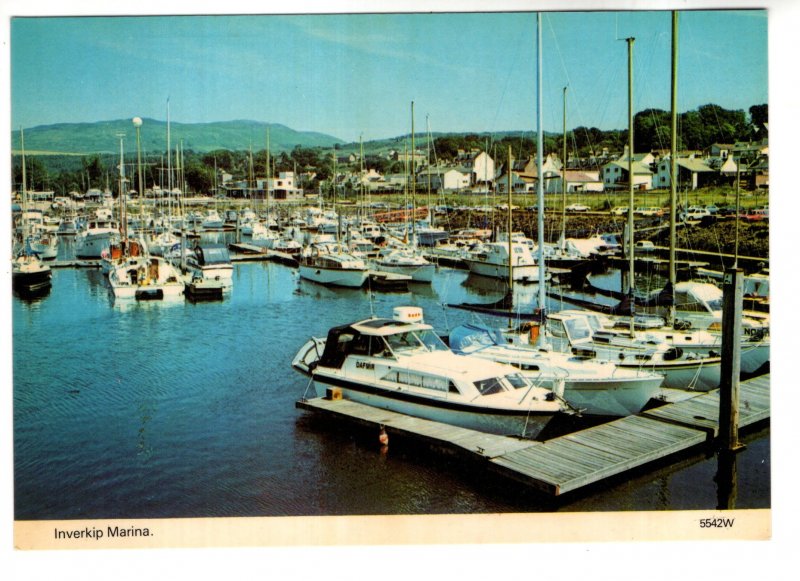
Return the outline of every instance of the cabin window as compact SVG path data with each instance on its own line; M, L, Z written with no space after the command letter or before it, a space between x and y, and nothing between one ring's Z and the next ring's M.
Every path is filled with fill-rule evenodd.
M490 395L506 391L499 378L494 377L491 378L474 382L474 384L482 396L483 395Z
M386 339L389 345L393 351L398 352L414 349L420 346L420 343L417 337L411 332L405 332L388 336Z
M696 300L695 297L687 293L676 293L675 298L676 306L677 310L693 312L705 312L706 310L704 305Z
M451 393L460 394L459 390L458 389L455 384L451 381L449 381L448 384L448 391Z
M511 385L515 389L517 389L530 386L525 378L520 374L514 373L512 374L506 375L506 379Z
M424 388L443 392L448 390L453 391L454 387L450 381L448 386L448 383L444 378L403 371L391 371L382 378L383 380L405 385Z
M591 335L591 330L586 320L582 319L573 319L565 321L567 332L571 340L579 340L589 338Z

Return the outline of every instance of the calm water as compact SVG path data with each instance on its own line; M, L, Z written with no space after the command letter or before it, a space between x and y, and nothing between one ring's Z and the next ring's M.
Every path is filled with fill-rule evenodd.
M127 518L238 516L404 514L683 509L715 508L718 503L717 458L699 453L668 466L643 471L593 491L557 503L519 490L518 486L472 473L444 459L393 441L387 453L380 453L376 435L308 416L293 406L307 388L307 379L291 369L290 360L308 336L325 334L329 327L371 315L390 316L394 305L423 306L426 320L442 332L473 317L470 313L444 307L447 302L495 300L503 293L493 282L475 281L459 270L441 269L432 286L414 287L411 293L375 293L359 290L333 290L300 280L295 270L270 263L244 263L235 265L233 292L222 302L192 304L187 301L118 304L110 298L99 270L54 269L52 294L34 303L13 298L15 515L17 519ZM736 508L764 508L770 505L770 439L768 427L745 437L748 448L737 456ZM537 287L519 287L519 298L529 299Z

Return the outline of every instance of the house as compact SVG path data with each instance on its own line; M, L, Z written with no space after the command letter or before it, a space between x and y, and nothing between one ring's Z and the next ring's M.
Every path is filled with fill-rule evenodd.
M277 178L269 178L268 184L272 199L277 200L298 200L304 197L303 189L296 186L295 181L295 172L280 172Z
M706 161L693 157L679 157L676 161L678 176L677 188L692 190L719 182L720 175L718 171L708 165ZM656 173L653 179L653 188L671 188L671 168L670 157L668 156L659 161L656 168Z
M711 157L717 158L725 160L732 154L734 148L734 144L713 143L710 147L707 154Z
M602 166L603 185L605 190L610 190L627 189L630 182L628 177L629 173L629 163L626 157L625 161L616 160L609 162ZM638 161L631 161L631 167L633 174L633 184L635 189L644 190L652 189L653 185L653 175L650 166Z
M534 192L536 188L536 178L528 176L518 172L511 171L512 189L512 194L524 194ZM497 177L495 193L502 194L508 194L508 172Z
M555 192L561 192L563 187L562 182L562 176L566 173L566 178L567 192L601 192L604 190L603 183L599 176L599 172L594 171L576 170L565 170L562 174L552 180L550 184Z
M548 154L542 163L542 171L544 179L544 188L546 193L551 193L560 192L560 180L562 164L558 158ZM537 187L536 182L538 177L537 158L533 155L525 163L522 170L519 174L520 179L526 184L525 192L534 191Z
M460 151L456 159L456 163L460 168L460 172L470 174L470 185L483 184L488 184L494 181L495 173L495 162L486 152L478 150L474 150L469 152Z
M430 180L431 190L444 191L461 191L469 188L471 184L471 173L466 169L459 166L436 166L427 168L417 173L416 178L416 183L418 187L423 185L427 188L428 181Z

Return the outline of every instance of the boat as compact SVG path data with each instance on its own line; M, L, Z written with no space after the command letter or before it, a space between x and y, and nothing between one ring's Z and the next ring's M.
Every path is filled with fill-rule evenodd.
M22 154L22 192L21 237L19 248L12 262L12 290L22 297L31 298L43 296L50 291L52 284L52 272L50 266L42 262L37 253L33 251L29 243L29 227L26 215L28 202L26 170L23 132L20 128L20 134Z
M108 274L108 281L114 296L121 299L158 300L165 298L181 296L184 291L184 282L177 268L164 258L149 255L127 257L124 262L114 267Z
M664 376L662 387L692 391L708 391L720 386L721 360L719 354L704 354L673 346L664 341L660 342L652 337L632 337L624 331L617 332L594 328L589 314L564 311L547 315L545 330L549 344L555 351L568 352L600 360L612 361L620 368L654 372ZM528 340L527 335L521 335L516 338L523 342Z
M472 273L493 278L508 279L509 275L516 282L536 282L539 277L539 266L532 254L529 246L521 243L488 242L480 244L465 255L463 259ZM509 251L513 258L509 262Z
M369 271L364 261L349 254L341 252L332 245L315 244L310 246L300 254L299 273L301 278L325 285L358 288L362 287L368 276Z
M412 282L416 282L431 283L436 266L420 254L412 249L393 248L384 254L380 254L375 261L376 268L381 271L386 272L410 276Z
M650 400L658 396L664 376L647 370L619 368L613 361L596 359L570 353L563 353L545 349L533 349L508 343L500 329L494 329L482 324L472 323L458 326L450 331L448 345L457 354L513 365L536 384L558 392L571 405L583 414L605 416L626 416L640 412Z
M229 289L232 285L233 267L228 249L224 244L197 244L186 256L186 268L193 281L218 281L222 283L224 288Z
M666 343L670 347L693 352L701 356L711 357L718 356L722 351L722 336L720 331L668 328L663 321L660 325L636 330L635 337L639 340L654 343ZM744 333L741 338L740 349L740 371L745 374L757 373L770 359L770 337L763 333ZM575 315L584 316L589 324L593 333L606 332L618 334L628 326L627 321L621 318L609 317L595 312L568 310L559 311L563 315Z
M224 226L224 219L220 215L216 209L209 209L206 213L202 220L201 225L204 230L221 230Z
M75 254L77 258L83 258L98 259L102 258L104 252L108 252L112 244L118 244L120 240L120 231L118 223L105 211L97 210L94 216L90 217L85 226L76 236L75 247Z
M450 351L429 325L422 323L422 310L414 307L395 307L392 318L371 318L331 328L325 338L312 338L301 347L292 363L294 368L310 376L317 396L340 398L412 416L489 433L535 439L553 417L567 408L551 391L537 387L512 366L457 355Z

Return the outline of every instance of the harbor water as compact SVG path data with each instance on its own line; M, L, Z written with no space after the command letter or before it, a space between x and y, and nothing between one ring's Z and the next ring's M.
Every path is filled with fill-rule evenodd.
M330 327L375 315L389 316L396 305L422 306L426 321L442 333L476 315L444 306L449 303L493 301L504 293L495 281L475 280L464 271L440 267L431 285L413 285L409 292L387 293L323 287L300 279L295 268L264 262L236 263L232 291L222 301L199 303L186 301L114 302L99 269L54 268L52 292L42 300L28 301L13 296L13 407L15 519L23 520L97 518L164 518L175 517L432 514L526 512L715 509L725 494L717 476L718 462L713 452L702 451L638 471L566 499L552 500L523 489L520 485L488 477L429 452L394 441L382 452L376 434L308 415L293 405L309 391L308 380L290 367L291 358L310 336L324 336ZM737 455L736 509L770 507L770 433L767 425L743 436L747 449ZM536 285L518 285L517 300L534 301ZM63 238L63 252L69 251L70 237Z

